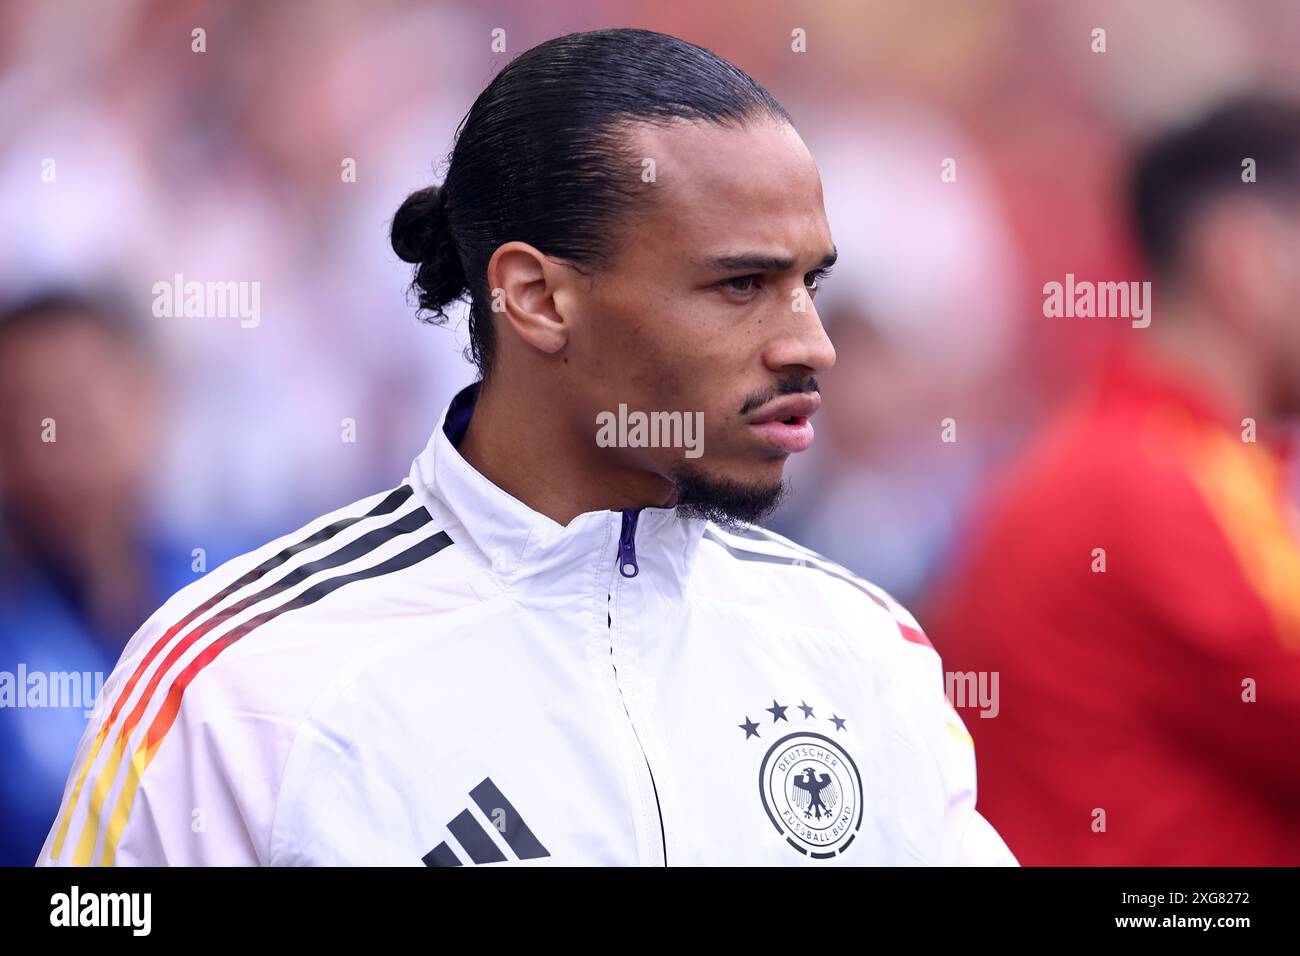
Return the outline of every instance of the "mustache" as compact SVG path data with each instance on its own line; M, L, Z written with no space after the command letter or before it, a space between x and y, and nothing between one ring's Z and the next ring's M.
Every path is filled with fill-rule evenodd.
M819 393L820 389L816 378L811 375L796 374L786 378L777 384L747 397L738 414L744 416L786 394L799 394L811 392Z

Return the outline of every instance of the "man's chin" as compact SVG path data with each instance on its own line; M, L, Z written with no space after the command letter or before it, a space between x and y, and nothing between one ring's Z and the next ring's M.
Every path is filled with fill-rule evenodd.
M676 510L680 516L686 518L701 518L729 528L748 523L757 523L772 513L788 494L789 487L783 478L743 481L726 477L709 475L688 467L684 467L670 475L677 489Z

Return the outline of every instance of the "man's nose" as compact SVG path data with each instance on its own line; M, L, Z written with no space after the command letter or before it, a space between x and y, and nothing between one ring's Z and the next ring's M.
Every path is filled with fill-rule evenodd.
M765 364L773 371L779 371L794 366L804 367L815 373L827 371L834 365L836 358L835 349L824 328L811 298L805 298L802 310L792 305L789 314L777 318L777 330L768 343L764 355Z

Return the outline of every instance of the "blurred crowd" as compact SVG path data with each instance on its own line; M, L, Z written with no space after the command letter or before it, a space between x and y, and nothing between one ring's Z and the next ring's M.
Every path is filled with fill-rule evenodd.
M1127 161L1145 139L1241 89L1300 89L1300 10L1288 0L1041 3L1036 0L835 0L825 3L556 2L242 2L25 0L0 7L0 309L17 317L0 343L0 670L108 672L136 626L172 592L222 561L403 478L449 397L473 378L463 320L438 328L418 322L406 292L411 273L387 244L388 220L410 190L437 181L463 112L508 58L557 33L631 25L669 32L710 48L749 71L787 107L822 171L827 213L841 259L816 302L838 351L837 367L824 378L817 444L790 463L794 493L769 525L888 589L925 619L960 558L993 478L1134 330L1128 323L1044 318L1042 286L1069 273L1098 280L1140 280L1146 273L1128 217ZM84 720L80 707L58 712L0 707L0 866L32 863L53 818ZM187 280L260 284L259 321L157 315L154 285ZM959 623L946 620L935 641L977 670L993 657L959 648ZM34 423L50 417L59 427L58 456L39 454ZM1015 760L996 769L995 792L1014 788ZM791 51L795 29L806 30L806 52ZM979 748L984 720L968 719Z

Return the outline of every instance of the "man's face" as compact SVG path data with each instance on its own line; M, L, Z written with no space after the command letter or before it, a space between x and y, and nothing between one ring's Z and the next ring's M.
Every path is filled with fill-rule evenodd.
M773 505L781 490L785 460L812 440L808 419L819 399L814 375L832 367L836 356L812 301L820 270L835 255L816 166L799 136L788 124L765 120L738 129L686 121L664 128L642 124L635 127L633 154L654 162L654 182L645 184L642 201L614 238L621 245L610 267L599 272L577 300L574 330L566 352L585 423L595 440L600 412L676 412L703 425L695 448L613 447L601 450L621 465L662 475L677 483L680 505L700 498L713 518L722 512L753 521Z
M1208 207L1192 225L1189 256L1180 268L1190 279L1209 312L1225 322L1235 337L1257 356L1265 409L1260 410L1273 416L1294 417L1300 413L1300 325L1296 311L1300 295L1300 202L1265 196L1244 201L1234 195Z
M52 320L45 327L9 331L0 350L0 502L21 522L30 538L49 550L62 551L82 539L108 515L120 515L136 506L154 454L156 394L152 377L140 358L90 321Z

